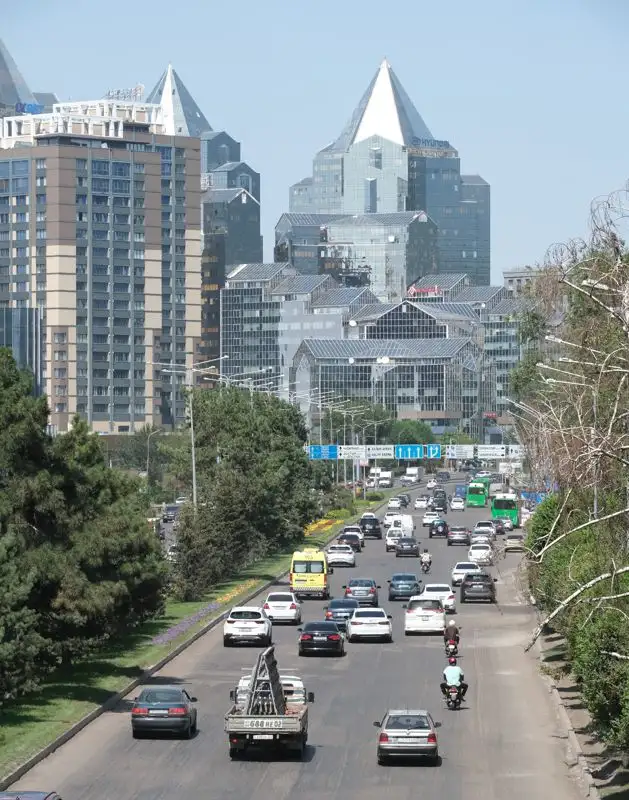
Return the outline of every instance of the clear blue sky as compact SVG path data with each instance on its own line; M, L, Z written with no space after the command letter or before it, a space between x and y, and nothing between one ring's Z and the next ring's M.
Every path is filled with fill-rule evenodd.
M273 225L288 205L288 186L309 173L313 154L336 137L385 55L436 137L450 140L460 152L464 172L479 173L492 184L492 279L498 282L503 269L540 260L549 244L586 233L591 198L624 186L628 175L629 127L626 54L629 8L627 0L494 0L427 2L359 0L200 2L192 0L108 0L102 3L67 0L24 0L3 3L0 34L33 91L53 90L63 99L99 98L108 88L145 84L148 92L171 61L215 130L225 130L242 142L244 159L262 174L263 229L267 261L272 251Z

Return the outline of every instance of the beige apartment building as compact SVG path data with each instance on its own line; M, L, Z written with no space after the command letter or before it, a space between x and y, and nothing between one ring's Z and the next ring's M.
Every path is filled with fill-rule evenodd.
M169 428L185 420L185 370L196 361L201 341L201 223L200 140L164 134L161 106L147 103L100 100L54 105L52 113L0 118L0 308L39 308L44 339L45 364L44 383L51 410L51 423L60 432L67 431L76 412L85 418L96 432L129 433L148 423Z

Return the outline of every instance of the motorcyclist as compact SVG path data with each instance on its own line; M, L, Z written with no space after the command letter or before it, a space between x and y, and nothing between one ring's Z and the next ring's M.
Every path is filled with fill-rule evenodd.
M440 686L443 695L447 700L448 694L448 688L455 685L459 690L459 696L462 701L464 699L468 689L468 684L465 682L463 670L458 666L456 657L451 657L448 664L443 673L443 681Z
M426 564L431 567L432 560L432 556L426 548L425 547L420 557L420 562L422 565Z
M454 619L450 619L447 625L444 630L444 643L446 644L450 641L455 641L458 645L460 641L460 634L459 629Z

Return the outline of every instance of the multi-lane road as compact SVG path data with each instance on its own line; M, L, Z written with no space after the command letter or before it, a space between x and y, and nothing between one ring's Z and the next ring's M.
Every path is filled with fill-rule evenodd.
M461 605L456 616L462 628L461 663L470 686L465 707L459 712L445 710L438 690L445 661L441 637L404 637L401 605L387 602L386 581L394 571L419 571L419 562L386 554L382 541L369 541L354 570L337 568L331 579L335 596L342 596L341 586L350 576L375 577L382 586L381 603L394 617L394 644L349 644L345 659L299 658L296 653L297 632L292 627L276 627L274 637L281 672L300 672L317 698L310 710L309 745L305 761L263 759L230 762L222 721L229 704L229 692L241 675L253 665L258 649L222 647L222 626L204 636L153 679L162 683L181 682L199 699L199 733L193 740L132 740L129 719L130 698L114 711L105 714L22 778L12 789L55 789L67 800L199 800L206 797L216 800L401 800L459 798L466 800L528 800L532 797L574 800L580 796L563 762L564 746L535 660L522 651L534 623L531 612L518 596L514 580L517 557L509 556L496 565L498 605ZM372 724L390 707L427 707L440 723L441 766L377 766L375 753L376 731ZM429 543L434 565L426 581L448 581L454 562L466 559L467 548L449 547L437 538ZM450 522L472 525L487 514L476 510L449 514ZM321 619L323 602L305 601L305 620ZM417 532L423 543L428 541L419 512Z

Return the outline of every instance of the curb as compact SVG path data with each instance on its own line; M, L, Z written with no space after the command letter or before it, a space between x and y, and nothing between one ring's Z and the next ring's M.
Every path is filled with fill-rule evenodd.
M0 779L0 791L5 791L31 769L73 738L92 722L121 702L127 695L177 657L203 636L221 623L229 614L229 608L208 621L203 627L155 664L149 667L137 678L132 681L103 704L89 713L49 744L11 772ZM290 570L286 570L248 594L241 601L245 605L276 584L276 582L288 574ZM377 512L388 504L388 496L383 502L372 508L372 512ZM337 532L333 532L321 547L324 547L337 536ZM353 515L347 520L339 520L337 524L341 525L345 524L358 515Z

